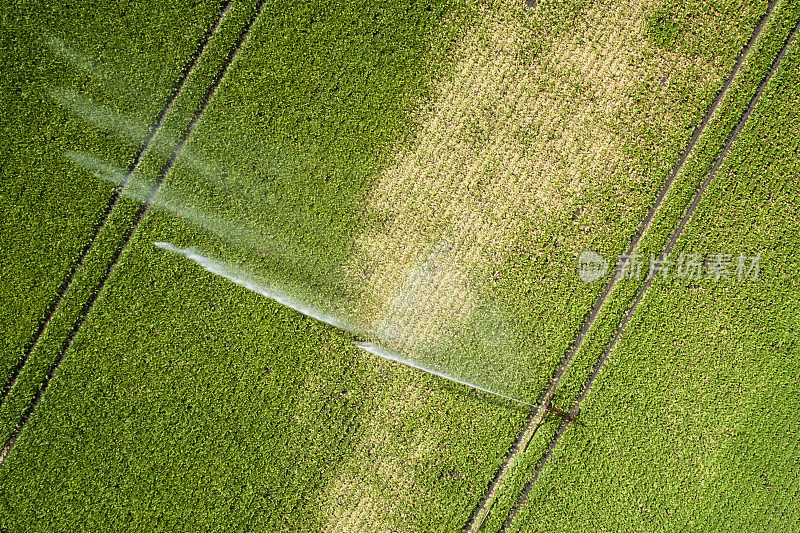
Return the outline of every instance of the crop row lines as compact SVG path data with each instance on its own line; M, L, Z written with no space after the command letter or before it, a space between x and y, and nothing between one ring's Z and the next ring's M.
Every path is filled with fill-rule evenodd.
M595 365L591 375L573 402L568 415L564 418L550 444L537 465L532 479L527 483L503 525L502 532L512 524L517 513L526 503L531 490L553 453L566 429L578 414L581 404L585 399L623 334L630 319L643 299L646 292L651 286L655 276L648 276L637 293L633 303L623 316L611 342ZM672 251L690 219L694 214L705 192L740 133L768 84L793 41L800 25L799 20L786 39L782 48L773 61L769 70L762 80L744 112L729 136L722 150L718 155L706 177L696 192L685 213L671 235L668 243L664 250L665 257ZM767 16L766 14L759 27L759 32ZM736 65L740 68L740 61Z
M485 494L473 511L463 530L468 533L480 530L499 494L501 483L527 449L548 410L539 406L548 406L554 397L562 379L573 361L583 342L620 278L620 272L615 272L605 285L564 354L561 362L526 423L508 451L489 485ZM668 195L677 176L681 173L700 139L740 71L776 7L778 0L771 0L767 11L756 25L749 39L738 56L734 65L692 135L686 147L660 189L653 205L648 211L632 236L627 255L635 253ZM576 415L580 405L578 401L560 427L551 445L536 470L537 477L571 419ZM536 480L535 476L525 487L519 501L512 509L505 523L510 524ZM582 392L584 396L596 377L593 373ZM598 362L597 373L602 365ZM727 154L726 150L719 155Z
M31 339L26 343L23 356L13 369L10 378L3 388L0 397L0 407L3 404L16 383L20 373L25 366L30 356L74 282L78 271L84 266L85 260L119 200L124 186L137 169L143 157L149 150L174 103L210 41L212 36L216 33L230 6L229 2L223 7L217 22L214 27L203 35L200 44L192 55L189 63L184 69L178 82L167 101L151 125L147 136L126 170L126 180L113 193L103 210L98 220L92 227L92 232L84 245L78 253L78 257L71 267L65 279L58 289L56 294L48 306Z
M221 66L179 139L173 148L170 156L157 174L156 182L147 200L136 208L131 223L123 230L119 244L115 248L102 275L82 307L67 336L15 428L0 451L0 467L43 398L48 386L85 321L90 314L106 282L113 272L122 254L142 221L165 178L173 168L227 72L250 32L252 26L264 9L266 0L261 0L254 14L243 27L234 46L230 48ZM3 393L3 401L9 395L26 363L44 333L73 282L76 274L83 265L89 253L97 242L97 238L118 202L125 184L123 183L112 196L86 245L81 251L79 259L71 270L68 279L49 308L47 316L26 348L25 356L15 369L11 379ZM158 116L147 138L128 169L127 180L133 174L159 134L174 103L183 92L187 81L214 37L218 32L233 2L227 2L222 8L218 19L212 30L206 33L166 104Z

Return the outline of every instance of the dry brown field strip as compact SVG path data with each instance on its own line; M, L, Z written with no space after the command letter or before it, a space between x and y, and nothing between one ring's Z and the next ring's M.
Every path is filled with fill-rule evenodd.
M709 123L727 94L734 79L741 70L754 45L775 9L777 1L773 0L753 31L747 43L738 56L732 69L700 122L694 130L689 142L662 186L654 203L638 227L626 253L629 255L635 252L667 195L675 179L679 175ZM465 526L463 531L479 531L498 494L500 481L513 463L526 449L536 430L541 423L546 412L537 406L533 411L525 426L509 449L500 468L496 473L483 498L474 510ZM561 379L574 359L577 352L618 280L620 276L616 272L607 282L567 350L549 385L540 398L539 405L546 405L553 399ZM569 421L565 420L536 471L540 471ZM520 500L509 516L509 522L524 501ZM584 390L587 391L599 371L599 365ZM527 494L535 479L525 487L523 494ZM572 415L577 414L577 408L570 411ZM741 127L747 116L743 116L743 120L737 128ZM726 144L725 154L729 145ZM755 102L754 98L750 110ZM720 154L720 160L724 155Z

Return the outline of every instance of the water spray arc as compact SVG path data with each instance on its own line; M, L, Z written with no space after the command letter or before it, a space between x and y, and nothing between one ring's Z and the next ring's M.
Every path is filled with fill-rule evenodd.
M170 159L162 180L147 179L147 166L127 170L83 150L65 150L64 157L91 176L117 187L116 194L180 217L234 253L224 261L189 239L190 248L157 241L155 246L193 261L207 271L353 336L355 346L368 353L529 407L532 395L521 340L528 334L512 323L514 317L507 309L480 298L483 272L475 267L480 260L482 241L477 241L457 223L414 229L420 234L412 244L387 232L389 242L375 241L375 227L360 235L331 232L330 227L352 227L383 214L351 213L337 205L329 205L333 220L315 216L316 191L312 168L321 164L312 145L303 148L269 147L264 165L270 175L219 163L205 153L205 147L160 130L157 140L146 125L68 89L54 88L50 92L51 99L90 125L127 143L145 144L155 160ZM81 55L59 40L46 39L49 48L93 77L101 77ZM336 256L341 263L331 265L327 248L329 238L339 239L338 250L353 250L353 257ZM353 213L369 206L356 205ZM340 198L331 192L334 204Z
M190 248L181 248L166 242L155 242L156 247L184 257L194 262L210 273L217 275L260 295L270 299L297 312L358 337L375 339L381 337L374 332L363 331L345 319L331 314L302 301L285 288L269 287L257 281L244 272L222 261L216 260ZM390 361L396 362L407 366L465 386L510 400L531 407L536 407L535 405L457 377L407 356L384 346L378 342L355 340L353 344L364 351Z

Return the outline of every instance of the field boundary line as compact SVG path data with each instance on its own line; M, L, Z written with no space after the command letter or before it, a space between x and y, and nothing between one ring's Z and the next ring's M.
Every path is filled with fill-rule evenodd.
M5 460L39 404L48 386L81 328L91 312L106 282L112 274L123 252L130 242L158 192L165 178L175 165L183 150L228 70L248 36L253 25L265 8L266 0L261 0L254 14L242 29L235 45L229 51L212 83L207 90L200 106L194 113L179 142L174 148L170 157L159 172L156 183L146 201L137 209L134 223L126 230L121 243L116 248L103 275L83 307L67 338L62 345L58 355L49 368L37 391L22 416L16 428L0 451L0 468L4 464Z
M531 490L553 453L571 420L579 412L581 404L586 397L608 359L624 333L628 323L656 276L648 276L639 290L633 303L623 316L612 340L595 366L591 375L575 399L569 412L570 416L561 423L550 445L537 465L533 479L526 484L517 502L510 512L500 531L505 531L513 522L516 515L527 501ZM750 101L748 106L731 132L723 148L718 155L702 184L697 190L685 213L674 230L664 252L665 257L671 252L699 204L705 192L753 111L765 88L779 67L780 63L793 41L800 25L800 19L791 31Z
M83 266L88 255L118 202L124 188L155 140L176 100L181 93L189 77L194 70L207 46L219 29L223 20L230 9L233 0L229 0L223 7L216 23L211 30L205 32L188 65L184 68L179 82L173 89L166 103L159 113L147 137L126 170L124 180L116 189L106 204L97 222L93 225L89 238L79 252L78 260L74 262L47 308L34 333L25 346L22 357L12 369L11 375L0 393L0 407L4 403L16 384L20 374L26 365L31 355L74 282L77 274Z
M619 278L620 272L615 272L604 287L565 353L559 366L525 425L505 455L500 467L490 483L484 496L475 508L463 529L464 533L471 533L479 531L498 495L501 480L524 451L543 420L545 411L537 406L548 405L554 396L562 378L573 361L587 334L591 328ZM683 169L699 140L727 94L735 78L741 70L746 59L750 54L763 29L775 10L778 0L770 0L767 10L757 23L748 41L738 55L733 67L722 86L718 91L700 122L695 128L689 142L657 194L655 201L633 234L626 254L630 257L637 249L642 239L649 229L677 177Z

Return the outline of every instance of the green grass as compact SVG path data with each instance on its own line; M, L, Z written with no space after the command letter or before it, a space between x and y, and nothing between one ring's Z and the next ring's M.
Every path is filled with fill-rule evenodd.
M518 355L511 372L527 400L537 399L601 288L577 280L575 256L585 248L612 255L623 251L765 5L690 3L645 17L650 46L627 58L632 81L619 95L622 103L610 117L591 107L608 86L590 86L560 58L559 39L613 54L586 16L612 17L615 4L541 3L535 12L441 0L421 5L414 2L287 6L268 2L219 86L157 198L132 237L34 413L0 471L0 528L11 530L141 529L298 530L458 530L464 525L529 413L517 405L375 358L354 348L351 337L249 292L153 246L157 240L198 249L294 284L307 294L337 295L350 303L370 294L343 275L362 235L389 223L369 206L382 172L426 139L425 108L437 105L436 84L456 75L460 41L494 15L520 30L510 52L509 94L488 94L483 111L466 117L465 133L474 151L508 123L525 124L524 98L551 98L562 122L579 109L589 109L585 128L607 128L595 138L544 120L511 131L526 157L536 158L554 148L565 130L587 149L613 135L623 164L604 174L585 161L579 179L588 184L576 198L561 190L553 212L520 215L499 249L498 271L473 274L479 302L500 311L485 323L477 312L465 325L468 353L498 357L497 349ZM113 189L57 155L68 149L124 169L139 138L88 123L45 99L52 84L69 87L111 108L125 125L148 125L174 86L176 67L215 19L216 4L196 26L182 23L191 9L179 6L153 20L138 13L139 29L117 32L118 13L49 19L37 10L34 28L59 26L63 40L78 30L74 48L95 59L93 69L121 70L127 60L137 68L115 94L109 77L71 71L41 75L37 104L15 104L21 118L3 124L5 138L28 138L38 128L57 128L58 147L36 148L54 159L45 165L18 155L3 157L17 167L1 200L14 208L0 243L11 258L3 274L16 318L5 327L10 346L22 347L92 224L92 214ZM124 241L141 204L123 197L0 414L3 433L10 433ZM580 475L586 448L567 440L588 436L625 449L619 431L640 426L611 426L613 415L629 421L653 404L619 387L604 375L584 408L589 433L569 432L562 451L544 477L548 505L524 510L523 516L564 526L571 511L560 490L574 490L589 517L603 487L562 489L560 482ZM135 179L143 191L155 184L177 140L200 109L257 4L236 1L175 103ZM696 163L706 164L767 63L772 46L758 54ZM776 318L791 307L770 310L761 341L744 335L744 303L733 304L731 334L753 353L763 353L763 342L782 340L787 327ZM18 86L27 75L26 56L46 66L53 58L36 48L28 30L3 35L18 58L12 71ZM717 359L692 373L690 385L707 408L716 389L702 380L732 380L714 375L722 361ZM485 216L486 180L506 178L499 161L489 161L469 190ZM716 324L689 315L672 328L684 344L717 341L688 338ZM662 319L686 290L677 288L639 313L638 320ZM525 464L486 524L496 528L525 480ZM642 383L641 363L608 367L629 382L656 390L664 381ZM507 334L501 346L476 336L500 317ZM616 480L621 466L607 453L597 453L598 471ZM636 523L635 510L624 506L603 515L620 525ZM672 53L684 59L666 83L657 66ZM707 437L696 427L679 429L692 452L713 448L690 444ZM522 78L533 64L546 73L515 93L514 76ZM447 234L459 220L437 219L424 231ZM739 207L721 206L730 217L753 214L744 194ZM701 310L719 318L726 294L717 295ZM60 247L44 265L28 266L54 241ZM755 402L743 382L736 385L750 416ZM23 7L4 18L3 28L21 25ZM494 48L493 34L479 35L479 54ZM199 225L170 211L202 211ZM160 76L151 93L138 89L146 76ZM657 223L656 240L675 214L669 210ZM68 231L43 223L31 216L66 221ZM774 381L765 365L747 379ZM780 120L758 119L764 132L774 131ZM547 445L547 430L530 445L534 451ZM675 194L684 199L700 169ZM486 116L503 111L508 116L487 126ZM661 337L646 336L655 358ZM676 481L674 495L685 496L685 486ZM775 461L785 476L789 471L780 455ZM767 308L768 293L752 293ZM775 246L756 234L754 245ZM611 419L591 414L607 407ZM677 363L668 357L654 372ZM670 438L654 425L650 434ZM108 38L117 48L100 49ZM646 469L641 480L658 478Z
M640 248L645 269L649 268L650 253L661 254L699 186L707 175L740 118L747 108L759 85L768 72L773 61L783 44L797 18L797 9L787 2L777 7L775 17L767 23L758 42L739 75L734 81L728 94L710 123L664 201L663 208L656 214L650 229L641 241ZM623 314L632 303L641 284L629 280L618 285L611 294L595 325L585 340L574 362L562 381L556 401L566 405L577 395L589 376L603 349L608 346Z
M185 131L192 117L200 111L216 77L222 72L228 53L235 45L247 22L254 16L253 2L242 2L235 5L229 10L215 35L211 38L182 87L179 95L174 98L160 128L150 145L146 147L146 138L150 127L137 114L124 108L103 110L104 103L87 100L87 95L66 98L62 103L71 113L71 120L84 120L110 144L118 143L146 148L139 161L129 187L146 188L158 182L180 137ZM123 194L98 232L82 263L42 335L31 352L0 412L0 429L5 439L17 426L20 418L69 341L71 334L82 319L124 244L142 211L142 203L128 198ZM123 164L108 156L95 145L65 144L62 151L54 155L70 166L71 177L74 182L109 192L108 184L96 178L93 166L98 164L112 167L120 174L125 174L132 161ZM209 36L222 11L218 10L203 29ZM95 67L91 73L93 83L103 84L103 75ZM78 165L68 160L71 152L80 154ZM139 96L147 96L147 92L140 92ZM184 68L189 68L189 57ZM169 89L178 90L177 84ZM195 47L200 45L199 35ZM109 117L105 121L97 117Z
M144 529L319 529L325 486L335 481L343 463L359 449L352 444L376 422L370 415L390 398L398 383L419 388L424 398L399 418L401 426L388 426L399 447L425 424L441 428L440 443L446 451L430 462L410 464L414 480L434 495L408 520L422 524L457 522L465 494L480 495L486 461L496 460L500 443L508 438L519 413L475 395L388 364L376 364L359 353L345 336L153 248L152 240L175 222L156 214L149 218L109 288L91 316L2 472L4 526L22 530L71 529L96 526ZM458 480L446 476L452 469L460 472ZM188 229L179 225L172 230L176 235Z
M157 211L150 214L127 249L38 408L3 467L3 526L14 529L64 529L131 524L142 529L185 527L214 524L219 528L316 529L328 507L319 505L329 485L350 474L340 463L357 453L376 453L378 466L397 452L413 458L409 436L431 425L440 429L433 437L436 447L418 454L417 463L399 465L395 475L422 489L410 490L419 501L402 501L402 509L395 508L382 476L373 498L389 501L385 515L371 518L387 524L401 521L426 527L444 523L456 527L479 497L523 413L450 384L369 359L340 334L205 273L152 247L155 240L179 241L197 229ZM396 25L397 16L411 9L406 29L415 48L395 53L396 66L409 85L383 95L380 108L402 109L403 99L423 89L415 62L430 56L414 20L434 21L439 13L400 5L388 21ZM218 94L222 111L243 84L236 78L252 71L235 66L263 56L257 46L270 25L289 13L266 11ZM410 398L400 426L373 416L389 401L408 388L420 390L420 398ZM364 434L390 449L359 444ZM329 26L317 28L324 49ZM376 138L365 149L375 150L383 139ZM393 120L405 120L405 114L395 110ZM356 181L347 192L351 197L360 185ZM351 56L365 51L355 44ZM235 168L249 168L246 159Z
M683 170L678 176L650 228L640 243L639 250L647 273L650 252L660 254L697 188L721 150L727 137L746 108L758 85L768 70L796 19L796 9L784 4L776 9L776 17L768 22L753 52L734 81L728 94L695 147ZM594 366L610 342L622 316L632 303L641 284L628 279L614 288L560 383L553 400L553 404L567 410L591 374ZM537 430L537 435L520 461L509 473L508 487L501 494L484 526L488 532L499 529L526 484L533 476L534 469L549 446L558 426L557 420L551 420ZM684 148L679 143L686 143L691 132L685 131L686 137L664 137L662 144L654 144L651 137L656 130L632 130L628 153L642 165L650 158L649 167L665 174L676 164L678 152ZM680 44L688 50L703 50L709 55L715 49L710 43L718 40L720 35L694 34ZM737 44L733 46L734 39L728 39L731 65L735 54L742 48L752 27L741 26ZM608 251L601 241L583 248L597 250L612 261L611 270L601 283L607 280L617 256L623 249ZM638 94L645 95L656 86L651 78L636 88ZM575 270L576 260L569 256L565 261L563 277L567 277L569 268ZM520 314L529 312L531 297L520 300ZM523 278L517 280L517 287L524 283L539 289L542 284L535 284ZM564 346L573 340L566 328L560 333L565 336ZM630 219L638 223L644 216L643 212ZM573 328L573 335L584 316L580 316ZM549 311L546 307L541 314L544 323ZM761 10L747 16L761 15L766 9ZM650 200L642 208L649 208L654 200ZM589 207L603 205L595 200ZM608 204L613 208L620 206L618 202ZM679 99L686 99L691 93L685 93ZM645 176L652 171L644 167ZM600 282L593 282L598 291ZM553 261L548 256L548 266Z
M428 95L435 73L420 73L426 64L439 64L460 31L459 24L468 24L469 19L458 2L438 1L422 7L404 1L391 7L345 3L334 11L312 3L291 7L268 4L186 149L208 165L204 176L186 160L179 161L163 193L172 205L189 205L210 214L222 213L235 232L254 228L262 235L260 243L246 242L264 257L266 269L290 278L324 286L337 283L336 271L348 255L360 213L358 206L374 175L385 165L395 142L413 133L409 114ZM446 25L440 20L452 18Z
M794 274L798 265L797 221L791 214L796 208L798 125L800 121L797 71L800 54L795 41L709 189L675 251L761 255L761 271L757 281L655 282L628 326L625 335L584 404L582 417L586 426L569 428L515 524L525 532L553 528L565 530L608 529L618 530L703 529L790 529L800 523L796 505L798 496L796 453L798 437L795 406L800 395L796 341L798 288Z
M416 34L399 34L405 26L390 21L403 14L377 12L372 16L379 28L392 27L390 33L369 37L355 21L363 12L346 10L341 14L315 15L319 21L301 14L276 28L278 38L262 44L258 31L244 49L187 148L214 167L211 176L198 176L197 168L180 161L163 197L174 206L187 205L207 213L225 213L225 220L237 222L215 226L223 235L212 251L235 262L242 261L242 248L246 248L249 268L290 282L309 299L320 293L338 297L346 309L369 297L370 287L359 286L344 269L356 251L354 241L358 236L384 230L385 220L369 209L369 195L381 170L391 165L398 148L412 147L425 134L407 116L431 90L418 86L412 61L387 68L408 55L402 50L430 31L415 21ZM600 290L599 284L585 285L575 275L576 256L584 249L597 249L610 256L622 252L728 70L765 6L730 3L712 9L700 3L693 8L719 23L687 38L678 51L692 61L663 88L655 73L642 68L625 94L626 104L604 126L619 137L624 164L605 175L586 164L581 179L587 185L578 197L564 196L555 212L544 218L540 212L520 214L500 250L500 271L494 275L478 272L470 281L482 305L494 312L485 320L476 313L444 351L451 369L466 352L466 379L479 373L469 365L477 358L503 378L486 384L535 403ZM535 52L520 44L512 66L521 78L528 62L544 61L545 67L556 69L559 59L554 46L562 37L597 38L592 27L579 26L591 6L576 3L570 11L545 3L534 13L499 13L520 19L520 43L539 43ZM561 88L572 73L558 71L550 86L524 88L532 98L556 98L567 121L572 108L592 103ZM549 152L552 144L541 140L560 136L559 125L538 135L517 131L526 152L535 158ZM431 246L460 222L439 219L420 232ZM441 56L453 45L441 35L425 46ZM500 320L508 333L501 344L484 342ZM657 52L644 51L630 61L655 65ZM484 180L490 182L497 173L488 162ZM508 121L514 123L526 110L510 111ZM679 107L667 121L659 110ZM191 235L174 244L192 245ZM709 68L720 80L706 80ZM605 138L589 138L588 143L605 143ZM612 56L612 48L599 53ZM327 55L316 50L336 50Z
M728 73L765 5L732 2L712 8L701 1L691 5L707 19L716 21L701 32L690 33L678 51L698 61L707 60L711 66L691 66L684 72L672 72L670 81L663 90L656 71L642 70L626 93L626 104L619 105L618 114L605 126L619 138L623 163L607 176L588 165L581 178L588 186L580 195L566 198L562 211L542 219L532 218L526 220L503 262L503 270L498 279L488 282L483 297L501 308L517 337L512 352L519 368L524 399L537 401L600 292L602 283L585 284L577 276L577 256L584 250L594 250L612 258L624 253L638 225L655 201L656 194L722 82L703 80L709 67L722 78ZM560 37L546 25L535 29L527 40L537 42ZM547 147L540 134L529 139L531 153ZM631 61L645 64L655 56L655 52L647 51ZM680 108L671 124L664 119L664 109ZM589 27L585 39L596 38ZM567 27L560 30L567 34L572 31ZM604 142L600 137L590 142Z
M17 1L2 11L2 71L0 98L4 111L0 121L2 182L0 196L3 213L0 246L5 256L0 277L3 303L0 320L4 324L0 346L0 383L7 384L12 366L16 366L68 277L112 193L112 188L85 174L65 158L65 150L90 150L98 157L120 167L128 167L145 139L118 139L93 127L59 104L52 93L64 90L77 91L96 105L109 107L112 114L126 115L146 129L153 125L205 30L210 29L220 12L217 1L196 5L192 11L179 1L155 13L147 3L129 6L50 3L41 6Z

